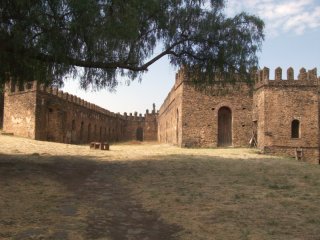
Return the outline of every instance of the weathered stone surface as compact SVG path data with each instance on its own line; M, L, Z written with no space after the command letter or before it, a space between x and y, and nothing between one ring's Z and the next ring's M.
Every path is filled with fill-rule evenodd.
M294 157L298 148L303 148L302 160L314 163L319 163L319 106L319 91L317 73L316 69L310 71L306 75L306 70L302 68L299 75L299 80L293 80L293 69L289 67L287 80L282 80L282 68L275 69L275 80L269 80L269 69L265 68L256 73L256 85L251 87L245 84L231 85L221 85L217 84L213 87L208 87L202 91L197 90L187 78L182 69L177 73L175 84L165 100L159 111L158 126L158 141L166 143L176 144L183 147L214 147L219 146L219 110L224 107L231 111L231 146L248 146L253 134L257 139L258 146L263 152ZM292 137L292 120L299 120L299 138Z
M136 112L122 115L113 113L55 88L47 88L34 82L19 86L9 83L5 86L4 115L4 131L35 139L67 143L86 143L94 141L104 141L109 142L125 140L157 140L163 143L169 143L184 147L248 146L252 137L256 136L258 147L266 153L286 155L295 157L297 147L302 149L302 160L314 163L319 163L319 127L320 121L319 87L320 78L318 78L316 69L308 70L302 68L298 76L298 80L294 80L294 72L292 68L287 69L287 79L282 79L282 70L279 66L274 72L275 80L269 80L270 72L269 68L254 72L255 86L250 86L244 83L232 84L216 84L212 87L201 90L197 90L187 77L186 70L182 69L177 73L175 83L161 107L158 114L153 107L151 113L147 110L144 116ZM293 121L298 121L297 137L293 137ZM0 118L1 116L1 97L0 99ZM223 75L218 75L219 81Z
M28 88L19 88L10 83L6 84L4 107L4 131L14 133L14 135L26 137L34 139L66 143L88 143L94 141L105 141L110 142L128 140L136 140L137 136L138 128L141 128L142 140L157 140L157 113L154 111L144 117L140 116L130 117L110 112L95 105L86 102L56 89L46 88L33 82L32 87Z

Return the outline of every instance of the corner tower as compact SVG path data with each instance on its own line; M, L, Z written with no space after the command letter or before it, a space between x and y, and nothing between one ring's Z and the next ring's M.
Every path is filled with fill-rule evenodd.
M282 79L282 69L278 67L275 71L275 80L269 80L269 69L265 68L257 73L253 99L253 120L256 130L258 147L265 153L284 155L301 158L302 160L314 163L319 163L319 100L318 87L317 70L314 69L307 72L304 68L301 69L297 80L294 79L294 72L292 68L287 69L287 79Z

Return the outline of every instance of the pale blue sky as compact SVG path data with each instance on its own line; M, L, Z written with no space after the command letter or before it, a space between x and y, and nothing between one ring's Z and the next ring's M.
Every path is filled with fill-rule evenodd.
M227 14L232 15L243 10L259 16L265 21L266 27L266 38L263 44L262 51L259 55L259 64L262 69L265 65L270 68L270 78L274 78L274 69L279 66L283 68L283 74L289 66L293 67L296 75L301 67L305 67L307 70L316 67L320 73L320 0L244 0L240 1L234 0L229 0L226 10ZM148 72L142 76L142 82L135 81L130 84L130 86L120 85L115 92L111 93L106 90L101 90L98 92L92 92L79 89L77 80L68 80L62 90L78 96L90 102L114 112L132 112L145 113L145 109L151 109L154 102L158 110L174 83L176 70L170 65L167 58L163 58L150 67Z

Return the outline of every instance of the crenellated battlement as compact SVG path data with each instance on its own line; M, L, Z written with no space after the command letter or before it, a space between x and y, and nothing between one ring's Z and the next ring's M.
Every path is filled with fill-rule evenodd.
M143 118L141 114L137 115L137 112L132 117L125 115L127 114L122 115L119 113L114 113L108 110L89 102L74 95L67 93L69 92L64 92L56 87L48 86L47 88L44 84L40 84L36 81L33 81L25 83L22 86L17 83L12 83L11 81L6 84L5 88L7 94L11 95L18 94L22 94L30 92L34 92L45 93L58 98L65 101L72 103L99 113L101 113L110 117L116 117L120 119L127 120L133 120L144 121L144 118L148 115L152 115L156 114L154 109L151 114L147 111Z
M282 68L279 67L275 69L274 74L274 79L270 79L270 69L266 67L265 67L261 70L256 71L253 75L255 82L255 88L258 88L264 85L270 85L274 86L278 85L289 86L295 86L293 85L300 86L316 86L318 82L317 69L315 68L307 71L304 67L299 70L298 78L296 80L294 77L294 71L292 67L289 67L286 72L286 78L283 78L283 73Z
M157 117L158 113L155 110L155 109L150 112L149 111L148 109L147 109L144 115L140 113L139 115L138 112L130 113L129 114L126 112L123 113L123 117L127 120L132 121L146 121L148 119L153 118L153 119Z
M122 115L111 112L101 107L86 101L74 95L62 91L55 87L45 87L44 85L40 85L39 87L39 91L45 93L55 96L63 100L76 104L94 111L112 117L118 117L124 119L124 117Z

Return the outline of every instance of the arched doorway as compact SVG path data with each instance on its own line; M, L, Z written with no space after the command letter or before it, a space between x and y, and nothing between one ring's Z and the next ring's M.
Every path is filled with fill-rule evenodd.
M89 122L88 127L88 129L87 134L88 132L87 138L87 142L90 142L91 140L91 125Z
M218 112L218 146L231 146L232 144L232 113L229 107L221 107Z
M139 141L143 141L143 129L140 127L138 127L136 131L136 140Z

